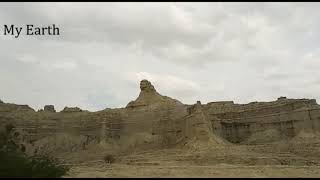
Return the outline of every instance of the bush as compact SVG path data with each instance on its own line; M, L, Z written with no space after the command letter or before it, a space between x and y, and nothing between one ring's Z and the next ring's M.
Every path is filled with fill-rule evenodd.
M68 167L59 164L58 160L51 158L47 156L36 155L32 156L28 156L24 153L25 147L19 144L13 140L12 134L16 135L13 131L14 126L10 125L6 127L5 132L0 132L0 178L9 177L18 177L41 178L56 178L61 177L66 174L69 169Z
M104 161L107 163L111 164L115 162L115 160L114 156L109 154L110 155L106 155L104 158Z

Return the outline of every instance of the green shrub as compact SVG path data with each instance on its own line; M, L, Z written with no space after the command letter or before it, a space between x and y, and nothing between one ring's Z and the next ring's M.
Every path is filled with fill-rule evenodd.
M104 156L104 161L109 164L111 164L115 162L115 159L113 155L109 154L109 155Z
M0 178L9 177L46 178L56 178L61 177L66 174L69 168L60 164L58 160L47 156L40 155L28 156L24 153L25 147L15 142L13 138L12 134L17 135L14 133L12 133L14 127L11 125L7 125L4 132L0 132Z

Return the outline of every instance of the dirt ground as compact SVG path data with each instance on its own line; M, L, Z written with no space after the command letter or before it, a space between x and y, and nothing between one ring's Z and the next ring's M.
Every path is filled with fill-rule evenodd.
M134 165L112 164L114 165L86 166L80 166L72 168L69 175L65 177L135 177L320 177L320 167L316 166L283 166L285 165L277 166L247 166L231 165L223 164L208 166L180 166L142 165Z
M69 174L65 177L320 177L320 166L317 159L305 157L286 151L286 153L272 152L265 152L267 146L253 146L248 148L247 146L236 146L222 149L221 148L204 151L192 151L177 149L171 149L151 151L145 151L137 152L119 157L116 157L116 162L112 164L107 164L100 157L93 160L73 164ZM269 144L269 148L273 149Z
M66 177L320 177L320 137L310 133L303 132L294 138L289 140L284 140L271 143L255 144L234 144L221 141L214 136L206 140L193 139L189 140L185 143L180 143L174 146L165 148L142 148L145 146L137 146L132 148L124 153L113 154L115 162L111 164L105 163L104 158L108 153L104 146L98 145L93 146L85 150L64 154L60 157L72 168Z

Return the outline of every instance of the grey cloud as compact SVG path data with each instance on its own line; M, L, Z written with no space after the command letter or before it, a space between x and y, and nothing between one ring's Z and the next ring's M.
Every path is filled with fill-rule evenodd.
M0 81L3 85L0 90L0 98L8 102L28 104L38 109L47 104L55 104L58 110L66 106L78 106L84 109L99 110L108 107L124 106L131 100L135 99L139 92L139 81L142 77L135 75L143 73L149 75L159 92L180 100L185 103L193 103L197 100L208 102L218 100L233 100L240 103L258 100L262 101L273 100L277 97L284 95L291 97L320 98L318 82L319 76L319 50L317 42L320 38L319 3L221 3L3 3L0 7L0 23L24 24L31 23L42 25L56 24L61 27L61 37L22 37L18 40L0 35ZM166 85L170 79L175 86Z

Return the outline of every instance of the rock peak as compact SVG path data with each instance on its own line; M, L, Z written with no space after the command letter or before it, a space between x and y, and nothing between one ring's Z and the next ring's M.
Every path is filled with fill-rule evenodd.
M147 106L153 104L161 103L164 104L175 104L177 103L182 104L178 101L165 96L163 96L157 92L153 85L152 86L151 82L145 79L144 79L140 81L140 93L137 99L128 103L126 107L130 107Z
M151 82L145 79L144 79L140 81L140 90L146 92L152 92L156 91L154 87L151 83Z
M56 112L56 111L54 107L54 105L45 105L44 107L44 111L49 112Z

